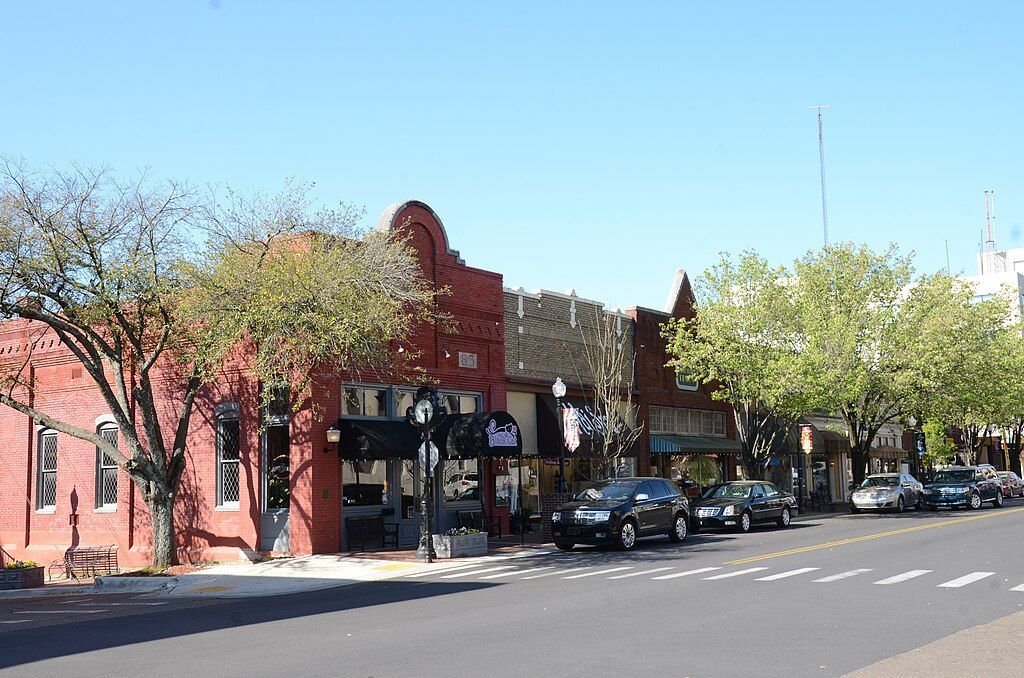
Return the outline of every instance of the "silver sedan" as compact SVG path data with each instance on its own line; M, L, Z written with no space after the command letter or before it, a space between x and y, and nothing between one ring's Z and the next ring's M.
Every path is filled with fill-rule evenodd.
M901 513L907 508L911 507L922 508L921 497L923 485L912 476L907 474L891 473L869 475L858 488L852 493L851 502L851 512L858 513L863 510L890 510Z

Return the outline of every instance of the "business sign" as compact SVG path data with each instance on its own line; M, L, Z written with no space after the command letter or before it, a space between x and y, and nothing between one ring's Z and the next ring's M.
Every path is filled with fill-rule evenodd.
M800 424L800 442L802 451L806 454L811 454L813 450L813 426L809 424Z

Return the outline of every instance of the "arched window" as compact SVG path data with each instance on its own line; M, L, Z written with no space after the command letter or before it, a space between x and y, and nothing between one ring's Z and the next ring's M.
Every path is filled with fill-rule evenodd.
M56 505L57 479L57 431L45 429L38 434L38 466L36 500L36 510L54 510Z
M95 505L96 509L115 510L117 505L118 489L118 468L117 463L97 446L96 450ZM100 424L97 432L103 440L117 448L119 439L119 429L115 424Z
M237 508L240 494L240 471L239 467L240 451L239 406L235 403L225 403L215 409L216 421L216 503L218 507Z

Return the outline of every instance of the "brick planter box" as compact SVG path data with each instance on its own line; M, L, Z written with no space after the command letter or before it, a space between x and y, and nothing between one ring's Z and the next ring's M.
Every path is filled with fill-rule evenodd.
M477 534L459 535L432 535L435 552L439 558L451 558L486 555L488 546L488 535L482 532Z
M38 567L0 570L0 590L13 590L40 587L44 585L44 568L40 566Z

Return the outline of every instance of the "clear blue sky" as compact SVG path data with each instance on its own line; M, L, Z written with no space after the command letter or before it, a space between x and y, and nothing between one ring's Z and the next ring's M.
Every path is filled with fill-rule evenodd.
M816 123L810 104L827 103L826 140L831 237L883 246L891 240L917 251L922 270L945 267L944 239L948 239L953 270L973 271L986 188L997 191L1001 246L1024 246L1024 82L1022 3L796 2L709 3L387 2L8 2L4 2L0 153L24 156L33 164L102 163L126 173L147 165L155 175L276 190L287 175L317 181L320 197L366 205L368 224L391 202L414 196L433 205L468 264L501 271L507 285L567 289L620 306L662 306L677 267L699 273L721 252L753 248L781 263L822 242Z

